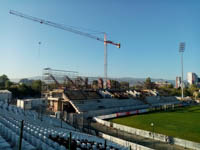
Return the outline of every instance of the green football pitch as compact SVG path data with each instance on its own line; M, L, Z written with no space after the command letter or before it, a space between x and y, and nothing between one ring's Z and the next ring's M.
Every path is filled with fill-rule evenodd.
M117 118L110 120L112 122L128 126L145 130L152 131L153 129L153 128L150 123L154 123L154 127L154 132L164 134L170 136L176 137L200 143L200 106L188 106L190 107L177 108L174 110L169 111L156 112L145 114L131 116L119 118Z

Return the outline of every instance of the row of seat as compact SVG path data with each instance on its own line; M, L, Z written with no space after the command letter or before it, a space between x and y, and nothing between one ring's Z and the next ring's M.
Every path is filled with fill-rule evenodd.
M91 142L86 139L87 140L72 139L71 141L69 138L67 139L58 136L54 137L50 135L49 138L52 139L52 140L57 142L61 145L65 146L66 148L70 148L69 147L73 150L79 149L78 150L82 149L87 150L89 149L98 150L96 149L101 150L118 150L118 148L114 148L113 146L107 146L106 141L104 144L95 142Z
M12 150L11 146L1 135L0 137L0 149L5 150ZM1 125L0 127L1 128ZM0 130L1 130L2 129L0 129Z
M50 136L54 137L54 138L58 136L62 137L64 139L68 139L69 137L69 132L71 131L66 132L58 131L54 129L49 129L42 127L32 125L28 123L25 123L24 128L24 134L23 132L24 141L26 149L34 149L34 147L41 149L47 149L45 148L51 149L53 148L59 150L64 150L64 146L58 144L48 138ZM72 139L77 146L76 148L78 148L85 149L85 148L97 150L97 149L101 149L106 145L102 144L105 140L98 138L94 139L94 136L88 135L86 136L79 133L80 134L73 133ZM19 135L20 134L19 130L20 122L11 118L7 117L3 118L1 116L0 120L4 123L3 124L7 126L2 129L8 137L6 138L11 139L13 139L12 142L15 146L17 143L17 139ZM118 145L110 142L109 143L110 146L106 146L107 150L113 149L111 150L117 149L119 149L115 147L119 147ZM10 129L18 135L18 136L15 136L11 133ZM34 146L26 146L29 144L25 144L28 142ZM8 129L6 128L9 127Z
M37 124L43 125L46 126L53 126L57 127L60 126L60 120L56 118L51 117L43 114L42 115L32 110L24 110L13 105L9 105L6 103L4 103L0 101L0 109L1 107L3 111L8 111L8 113L13 113L18 115L13 116L17 119L18 117L18 119L23 118L23 119L28 121L30 120L34 120L34 123ZM62 125L63 128L72 129L70 130L74 130L76 129L65 122L63 122Z
M142 101L133 99L101 99L97 100L84 100L83 103L81 103L78 101L73 101L73 103L77 106L79 110L83 112L84 111L88 111L102 109L117 108L121 107L134 106L144 105L144 103Z
M101 96L105 98L112 98L112 94L106 90L100 90L98 91Z
M24 122L24 126L22 144L22 148L26 150L37 150L35 149L47 150L45 149L51 150L55 149L56 150L66 150L67 148L66 146L62 145L57 141L52 140L49 136L62 138L66 140L69 138L71 132L72 136L72 140L74 144L75 142L76 148L77 150L82 149L92 149L96 150L101 149L104 145L105 140L101 138L87 134L86 134L68 129L60 128L43 123L42 125L41 121L37 117L38 113L34 112L27 112L6 104L0 102L0 134L10 143L12 147L18 147L19 139L20 132L21 120L25 120ZM118 149L122 149L126 150L127 148L121 146L115 143L108 141L107 140L107 144L106 149L111 150Z
M168 103L173 102L171 103L176 102L181 102L174 97L157 97L153 96L151 97L147 97L146 100L149 104L155 104L164 103Z

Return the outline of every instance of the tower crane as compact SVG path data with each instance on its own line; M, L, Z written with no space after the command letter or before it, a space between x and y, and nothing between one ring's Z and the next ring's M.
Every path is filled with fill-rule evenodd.
M50 26L64 30L70 32L84 36L97 40L101 42L104 42L104 78L106 84L107 81L107 44L109 44L117 46L117 48L120 48L120 43L117 43L110 40L107 40L107 37L105 32L104 34L104 38L101 38L91 34L85 32L79 31L71 27L66 26L56 23L42 19L27 15L20 12L15 11L11 9L9 13L16 16L20 17L37 22L41 24L49 25ZM105 83L105 87L107 87L107 83L106 85Z

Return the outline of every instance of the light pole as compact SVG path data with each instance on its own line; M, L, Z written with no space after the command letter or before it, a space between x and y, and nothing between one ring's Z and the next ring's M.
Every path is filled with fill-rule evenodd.
M150 125L152 126L152 130L153 138L152 144L154 149L154 125L153 121Z
M106 33L104 33L104 82L105 80L104 85L106 90L107 88L107 41L106 43L107 39Z
M181 42L179 46L179 51L181 54L181 64L182 72L181 85L182 94L181 95L182 101L184 96L183 93L183 53L185 49L185 42Z

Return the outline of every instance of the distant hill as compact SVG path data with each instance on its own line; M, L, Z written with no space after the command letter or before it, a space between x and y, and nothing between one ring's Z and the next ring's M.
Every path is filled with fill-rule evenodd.
M122 77L120 78L109 78L115 80L116 80L120 82L122 81L129 82L131 86L132 85L136 85L142 83L146 80L146 78L142 78L126 77ZM175 84L175 80L160 79L156 79L152 78L150 79L154 82L158 81L162 82L166 81L173 84L174 86ZM33 80L42 80L42 76L37 76L33 77L29 77L26 79ZM98 80L99 77L88 77L88 81L91 82L94 80ZM18 82L21 80L19 79L9 79L13 82ZM61 80L64 80L62 79L58 79L58 81L60 80L62 82Z
M42 76L36 76L34 77L25 77L27 78L26 79L32 80L42 80ZM13 78L15 79L9 79L13 82L14 82L18 83L20 80L25 78Z

